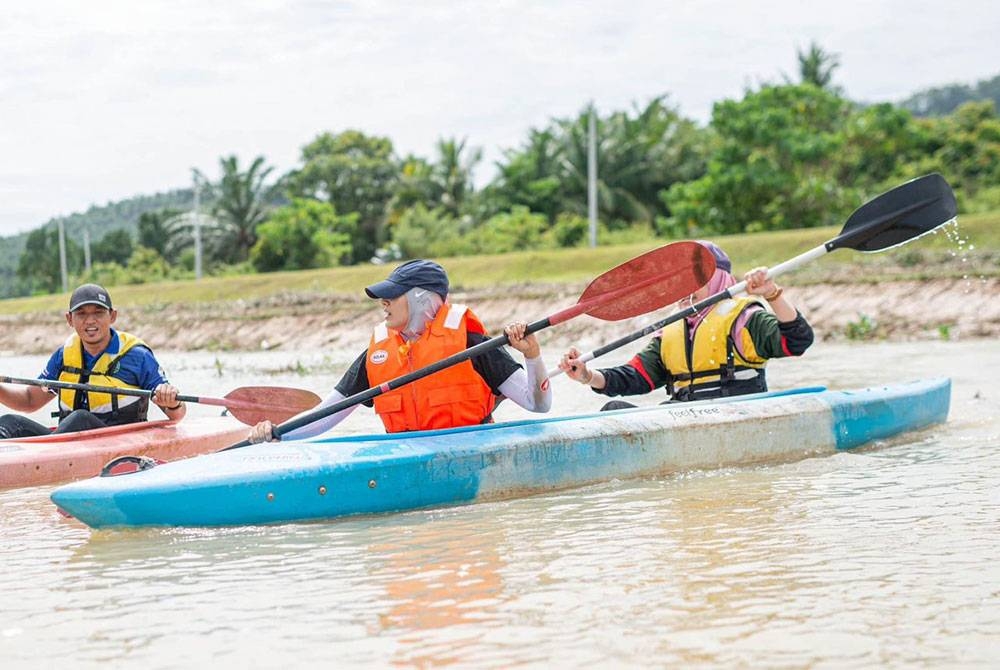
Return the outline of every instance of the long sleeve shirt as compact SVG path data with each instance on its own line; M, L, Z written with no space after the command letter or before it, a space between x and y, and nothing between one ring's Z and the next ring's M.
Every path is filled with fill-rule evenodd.
M814 334L811 326L798 311L794 320L783 323L770 311L760 310L752 314L744 327L749 333L757 353L763 358L768 359L802 355L813 342ZM600 369L605 379L605 387L593 391L608 396L619 396L636 395L648 393L667 384L669 380L669 373L664 364L661 355L661 336L653 337L645 348L624 365Z

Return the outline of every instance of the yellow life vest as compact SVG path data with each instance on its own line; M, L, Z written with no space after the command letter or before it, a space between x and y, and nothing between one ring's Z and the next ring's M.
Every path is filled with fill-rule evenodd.
M126 332L116 331L119 341L119 351L113 355L103 351L89 370L84 368L82 343L76 333L71 334L63 346L63 365L58 379L65 382L89 384L97 386L124 388L139 388L127 383L115 376L118 371L118 363L125 354L136 346L148 347L142 340ZM144 397L116 395L102 392L80 391L73 389L60 389L59 394L59 415L60 421L76 409L87 409L110 426L146 420L149 399Z
M748 309L761 303L753 298L726 299L716 305L698 325L693 338L689 334L687 320L680 320L669 325L662 330L660 356L670 376L668 391L674 399L686 401L767 391L764 369L767 360L758 355L749 332L744 328L738 333L732 333L733 326L738 317ZM734 337L740 337L740 347L736 348Z

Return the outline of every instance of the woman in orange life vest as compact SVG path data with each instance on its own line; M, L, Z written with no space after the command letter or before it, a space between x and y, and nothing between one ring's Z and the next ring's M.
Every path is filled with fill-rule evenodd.
M186 408L177 398L178 390L168 382L160 365L149 348L137 337L113 328L118 315L105 288L95 284L83 284L72 293L65 319L74 332L51 356L38 379L90 384L97 386L153 390L151 398L64 389L58 392L59 405L57 433L67 433L146 420L149 399L159 406L168 419L177 421L185 416ZM36 412L55 396L45 387L0 384L0 403L22 412ZM52 431L44 425L17 414L0 415L0 439L18 438L48 434Z
M577 360L582 353L573 346L562 358L559 366L571 378L590 387L599 394L614 396L645 394L664 385L671 401L691 401L767 391L764 367L769 359L803 354L813 341L813 329L775 283L766 277L767 267L758 267L745 274L748 296L724 300L689 317L669 325L657 334L644 349L623 366L593 370ZM724 251L711 242L699 241L715 255L717 269L708 284L677 304L680 309L686 308L737 283L731 272L731 261ZM622 401L611 401L601 409L617 409L635 406Z
M358 356L330 395L318 407L330 406L345 398L426 366L489 339L480 320L465 306L448 302L449 280L443 268L432 261L412 260L396 268L387 279L366 288L366 295L381 302L386 319L374 329L367 349ZM525 322L515 322L504 328L512 347L521 352L525 359L524 369L501 347L378 396L364 404L373 406L389 433L456 427L490 422L497 397L504 396L531 412L547 412L551 404L551 393L535 335L524 336ZM351 413L356 405L289 432L283 437L298 439L314 436L330 430ZM251 428L248 438L252 443L272 440L272 423L264 421Z

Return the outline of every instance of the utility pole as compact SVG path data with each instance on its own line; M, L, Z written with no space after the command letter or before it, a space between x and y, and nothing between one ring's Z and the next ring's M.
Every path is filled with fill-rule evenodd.
M85 258L85 270L89 273L91 269L91 252L89 231L89 227L85 226L83 230L84 260Z
M66 252L65 229L64 219L61 216L58 220L58 230L59 252L62 292L68 292L68 276Z
M588 166L587 170L588 180L588 210L590 241L590 248L597 247L597 163L596 140L596 113L592 100L590 104L588 127Z
M193 216L193 237L194 241L195 265L194 269L195 273L195 279L200 280L202 276L202 252L200 210L200 199L199 184L197 174L193 174L194 207Z

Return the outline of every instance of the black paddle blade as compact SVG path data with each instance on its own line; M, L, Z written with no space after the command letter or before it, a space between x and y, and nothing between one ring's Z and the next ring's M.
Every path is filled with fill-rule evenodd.
M905 183L876 197L860 207L850 216L839 236L826 243L827 251L839 248L850 248L864 252L877 252L903 244L940 226L955 218L957 214L957 204L951 188L940 174L932 173Z
M603 320L614 321L633 317L653 311L681 300L706 284L711 278L715 269L715 258L707 248L695 242L684 241L669 244L636 257L608 271L590 283L578 301L578 306L587 306L586 314Z

